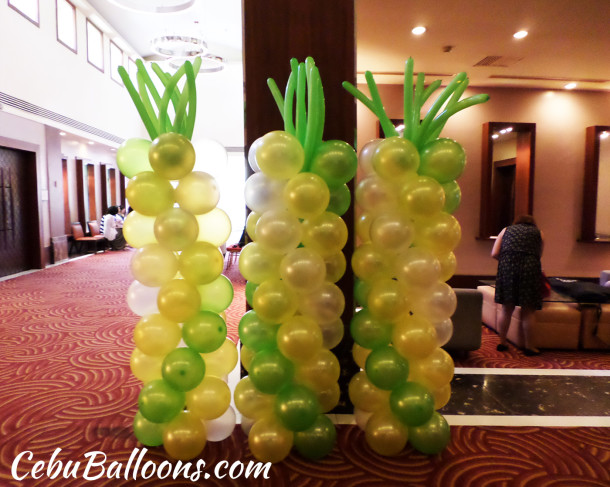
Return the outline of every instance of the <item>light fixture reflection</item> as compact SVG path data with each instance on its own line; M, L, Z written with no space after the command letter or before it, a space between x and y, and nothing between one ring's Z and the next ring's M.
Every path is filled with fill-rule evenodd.
M423 26L418 26L414 28L413 28L411 32L415 35L421 35L425 33L427 29Z
M206 42L199 38L190 36L174 35L163 35L152 40L151 45L154 51L161 55L168 57L192 57L206 54L208 50Z
M528 31L524 30L521 30L512 35L514 36L513 37L517 39L521 39L525 38L528 34Z
M577 87L577 83L573 82L572 82L565 85L564 88L569 90L573 89Z

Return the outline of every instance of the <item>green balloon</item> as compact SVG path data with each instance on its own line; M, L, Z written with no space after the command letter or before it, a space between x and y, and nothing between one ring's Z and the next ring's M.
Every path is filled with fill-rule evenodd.
M137 174L144 171L153 171L148 158L151 141L139 138L131 138L122 143L117 150L116 155L117 165L121 173L126 177L130 179Z
M258 286L260 285L251 281L247 281L246 284L245 288L245 292L246 300L249 306L252 307L253 299L253 295Z
M174 388L181 391L187 391L196 387L202 380L205 374L205 364L203 359L200 354L189 348L178 348L167 354L162 364L162 375L165 381Z
M366 281L358 279L355 279L354 286L354 296L357 303L361 306L366 306L368 301L368 294L370 290L371 285Z
M189 347L199 353L209 353L218 349L225 342L227 335L227 328L224 319L216 313L209 311L199 311L198 314L184 322L182 329L182 333L184 341Z
M349 189L346 185L342 185L335 188L330 188L330 198L328 206L327 211L334 213L340 216L346 213L350 206L351 202L351 194Z
M304 457L308 459L315 460L321 459L330 453L334 447L337 435L335 426L331 420L324 414L319 414L312 426L302 431L296 432L294 436L294 445L298 452Z
M133 422L133 427L134 433L138 441L144 445L152 447L163 445L163 434L164 424L152 422L145 418L139 410L135 416Z
M248 372L251 381L258 390L266 394L275 394L285 385L290 382L294 374L294 366L292 362L285 357L277 350L263 350L256 353L252 359Z
M243 345L256 352L266 349L272 349L277 348L277 344L276 340L277 334L280 324L276 324L268 323L260 319L254 310L250 310L241 318L238 328L238 334Z
M431 417L434 412L434 399L427 388L416 382L405 382L392 390L389 401L392 412L407 426L419 426L427 422Z
M461 145L457 142L451 139L445 138L435 140L424 146L421 152L421 160L418 172L421 175L432 177L442 184L447 183L458 178L462 173L465 167L466 161L466 155Z
M368 349L374 349L387 346L390 342L392 337L392 324L375 317L365 308L355 313L351 321L350 328L351 334L357 344Z
M221 275L209 284L207 284L196 286L201 296L201 302L200 309L205 310L212 311L219 314L229 307L234 297L234 290L231 282L225 275Z
M455 212L459 206L461 202L461 190L459 184L455 180L441 185L445 194L445 204L443 210L444 211L451 214Z
M155 216L173 207L174 203L174 190L170 182L151 171L143 171L134 176L128 184L126 188L126 196L131 207L136 211L144 215L151 216Z
M365 363L365 370L369 379L373 385L384 390L391 390L406 381L408 375L409 367L407 362L393 347L387 346L374 349L369 355Z
M320 406L316 394L309 388L303 385L295 384L290 384L282 388L278 393L275 402L275 414L284 427L292 431L302 431L311 427L314 423L320 413Z
M146 419L154 423L165 423L170 421L183 410L185 402L185 396L184 392L174 389L169 383L162 379L158 379L150 382L144 385L140 392L138 399L138 406L141 413Z
M358 161L356 152L348 143L338 140L332 140L321 143L317 148L313 156L310 171L320 176L327 184L331 189L347 183L356 175Z
M427 422L420 426L408 428L408 433L409 441L414 448L420 452L426 454L435 454L439 453L447 446L450 441L451 437L450 427L444 417L439 413L435 411Z

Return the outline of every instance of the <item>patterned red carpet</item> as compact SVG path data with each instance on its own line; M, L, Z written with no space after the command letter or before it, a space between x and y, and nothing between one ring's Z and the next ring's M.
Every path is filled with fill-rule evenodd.
M126 307L125 297L129 283L129 251L99 254L0 283L0 486L115 486L119 485L168 486L196 485L335 486L401 485L431 487L494 486L558 486L573 487L610 485L610 436L608 428L452 427L452 442L442 454L430 458L408 449L398 457L384 458L376 455L367 447L362 433L354 426L340 426L337 445L331 454L321 462L307 461L295 454L271 468L269 480L254 480L222 478L193 481L137 477L137 481L124 479L125 471L113 472L116 478L87 481L82 476L87 452L101 451L107 456L106 468L113 461L126 465L134 448L140 447L130 431L140 385L129 371L129 357L133 347L132 330L138 318ZM517 352L512 356L495 352L495 336L484 334L484 347L457 366L609 368L606 354L587 354L584 359L579 352L545 352L541 357L525 358ZM251 458L245 436L238 427L232 437L219 443L208 443L202 455L208 473L223 460L248 462ZM30 472L37 460L47 462L57 448L62 449L57 458L68 468L67 462L81 462L76 478L47 477L47 463L41 466L42 477L37 480L29 476L23 481L14 480L10 472L15 458L24 452L16 472L20 477ZM236 297L228 315L229 332L235 337L238 320L244 306L243 285L236 280L237 264L233 263L226 271L236 282ZM145 459L160 463L167 459L162 449L153 448L146 453Z

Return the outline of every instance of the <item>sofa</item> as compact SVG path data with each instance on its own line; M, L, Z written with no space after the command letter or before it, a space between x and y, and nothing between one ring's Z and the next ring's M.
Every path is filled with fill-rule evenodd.
M451 318L453 323L453 334L451 338L442 348L451 353L461 355L465 355L470 351L479 349L481 345L482 333L481 325L482 321L482 315L483 295L478 289L454 288L457 300L457 306L455 311Z
M533 344L538 348L547 349L579 349L581 329L581 314L578 303L552 302L544 302L541 310L536 311L535 315L536 323L531 336ZM483 295L482 320L485 325L497 332L500 319L502 306L494 302L495 290L492 286L481 286L477 288ZM507 337L509 341L518 347L524 347L524 338L521 323L521 308L517 307L512 315L511 322Z

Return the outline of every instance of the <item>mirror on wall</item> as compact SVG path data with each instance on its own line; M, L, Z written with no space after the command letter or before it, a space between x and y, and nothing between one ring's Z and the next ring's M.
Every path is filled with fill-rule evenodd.
M505 227L511 224L517 215L533 213L533 197L535 154L535 123L488 122L483 125L481 169L481 197L479 238L486 239L497 235Z
M583 209L581 229L581 240L588 242L610 242L610 126L592 126L586 128L585 169L583 195Z

